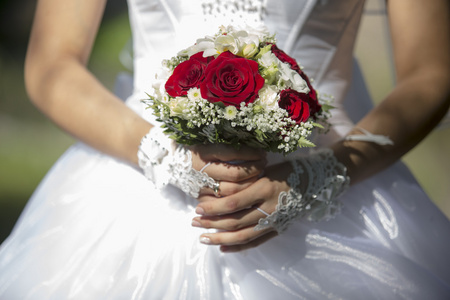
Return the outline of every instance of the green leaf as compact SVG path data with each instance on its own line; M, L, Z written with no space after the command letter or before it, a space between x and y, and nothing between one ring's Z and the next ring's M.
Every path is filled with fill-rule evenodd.
M335 108L334 106L327 104L322 104L322 110L326 112L330 110Z
M316 145L310 141L305 138L306 137L301 137L298 141L298 146L301 147L315 147Z

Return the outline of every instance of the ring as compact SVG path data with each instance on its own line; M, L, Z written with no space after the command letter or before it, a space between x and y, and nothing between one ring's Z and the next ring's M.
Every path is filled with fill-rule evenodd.
M212 187L213 191L215 196L219 198L221 197L220 192L220 181L218 181L214 183Z

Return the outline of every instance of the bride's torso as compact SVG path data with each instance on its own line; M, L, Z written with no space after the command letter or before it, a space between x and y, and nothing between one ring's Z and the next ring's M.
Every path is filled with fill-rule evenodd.
M279 47L298 60L308 75L315 80L316 87L330 90L325 81L332 79L333 86L340 80L348 81L352 65L352 51L349 51L353 46L364 2L363 0L330 1L315 0L162 0L128 0L133 34L135 90L145 90L153 78L163 59L170 58L179 51L193 44L197 38L216 33L220 25L248 23L252 24L261 22L267 26L270 32L275 33ZM341 90L335 86L331 90L339 100ZM331 73L332 78L326 78Z

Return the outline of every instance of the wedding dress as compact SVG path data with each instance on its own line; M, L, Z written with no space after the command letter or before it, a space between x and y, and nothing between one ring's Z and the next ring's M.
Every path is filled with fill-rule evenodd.
M352 186L343 196L343 212L331 221L314 223L299 219L285 232L252 250L224 255L217 247L199 244L199 236L205 229L191 227L196 201L171 185L159 190L144 177L141 170L79 143L67 151L54 166L33 195L10 236L0 248L0 299L9 300L21 299L331 299L450 299L449 221L430 201L405 166L399 163L363 182ZM334 95L337 107L333 113L333 130L318 141L319 145L326 145L342 137L369 108L370 100L352 55L352 48L365 1L263 0L128 0L134 46L134 77L132 93L126 103L149 121L155 121L140 101L149 89L162 59L169 58L204 35L216 33L218 25L263 22L271 32L276 32L279 47L297 59L320 92ZM285 158L271 154L270 164Z

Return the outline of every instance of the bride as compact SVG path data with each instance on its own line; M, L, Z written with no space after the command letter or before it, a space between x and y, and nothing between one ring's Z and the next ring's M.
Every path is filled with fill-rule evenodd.
M397 85L381 104L367 112L364 107L370 101L363 87L356 84L352 51L364 3L360 0L336 1L296 0L128 0L134 47L134 77L132 93L125 103L102 86L86 67L106 0L39 0L26 59L25 80L30 99L49 118L80 141L63 155L47 175L30 200L10 236L0 247L0 299L450 299L450 266L448 262L450 222L431 202L399 159L422 140L442 119L450 105L450 6L447 0L399 0L387 2L397 77ZM276 34L278 46L300 63L319 92L334 95L336 108L332 113L330 132L318 138L316 143L322 151L309 153L301 151L286 157L249 148L239 150L221 145L198 145L173 151L170 139L161 133L160 126L142 102L163 59L170 58L202 36L214 34L219 25L240 24L264 25ZM312 201L328 192L332 195L318 205L323 218L304 212L303 201ZM167 161L180 169L165 168ZM170 184L158 184L165 177Z

